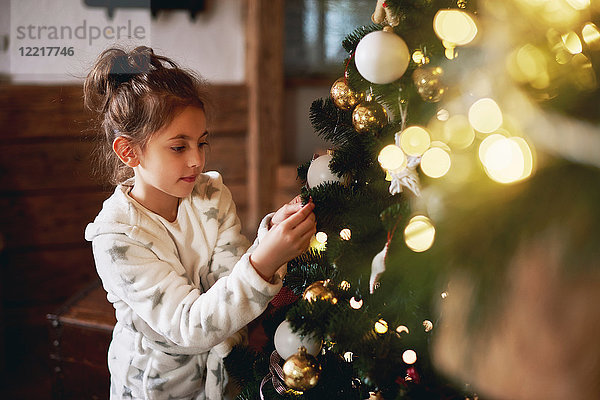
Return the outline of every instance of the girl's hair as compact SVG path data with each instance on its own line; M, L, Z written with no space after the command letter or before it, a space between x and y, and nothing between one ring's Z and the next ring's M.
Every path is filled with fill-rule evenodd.
M126 137L132 146L138 146L143 150L151 137L156 131L169 124L181 109L186 106L196 106L206 111L208 104L207 86L201 78L192 72L181 68L169 58L155 54L150 47L140 46L128 52L118 48L109 48L99 56L84 82L84 103L86 107L97 114L100 134L105 138L101 140L102 146L96 154L102 168L103 175L108 177L112 184L119 184L133 176L133 170L122 163L112 149L113 140L120 136Z

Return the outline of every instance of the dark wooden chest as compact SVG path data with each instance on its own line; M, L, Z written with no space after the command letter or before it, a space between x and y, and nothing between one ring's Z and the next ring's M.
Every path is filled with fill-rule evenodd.
M53 386L53 399L109 399L109 374L107 364L107 354L113 328L116 321L113 308L106 298L106 293L98 280L71 299L55 313L47 315L50 325L51 357L54 371Z

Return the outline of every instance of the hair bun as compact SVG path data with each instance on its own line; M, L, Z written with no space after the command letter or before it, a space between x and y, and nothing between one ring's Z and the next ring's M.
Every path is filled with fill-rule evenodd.
M149 72L153 63L154 53L150 47L140 46L128 53L119 48L111 48L104 51L98 58L94 66L88 75L84 83L84 101L86 106L95 111L100 112L105 109L111 96L115 93L122 84L129 82L135 77Z
M124 52L115 56L112 66L108 75L108 79L115 83L117 87L121 84L129 81L136 76L140 74L146 73L150 70L151 60L153 53L151 49L147 47L137 47L128 54Z

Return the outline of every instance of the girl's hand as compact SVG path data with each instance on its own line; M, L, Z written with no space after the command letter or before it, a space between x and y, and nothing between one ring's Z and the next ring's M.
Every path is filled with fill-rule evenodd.
M269 229L270 229L275 225L277 225L302 208L301 200L301 196L299 195L293 199L289 202L281 207L273 216L270 222Z
M311 237L316 233L316 220L313 211L315 204L311 201L299 209L268 231L250 257L250 262L256 270L266 281L270 281L273 275L279 268L282 265L301 254L308 248Z

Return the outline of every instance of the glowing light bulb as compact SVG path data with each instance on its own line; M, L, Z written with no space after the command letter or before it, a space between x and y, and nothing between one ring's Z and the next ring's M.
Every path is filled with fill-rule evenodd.
M433 244L435 236L435 228L430 219L422 215L417 215L410 220L404 231L404 238L407 245L410 249L416 252L423 252L429 249Z
M358 300L357 301L355 297L352 297L349 302L351 307L354 309L359 309L361 308L363 304L363 300L362 299Z
M408 334L409 332L409 331L408 327L404 326L405 325L401 325L396 328L396 332L399 334L405 333Z
M423 323L424 328L425 332L430 332L433 328L433 324L432 322L428 320L424 320Z
M351 285L349 282L344 280L344 281L341 282L339 286L342 290L346 290L350 289Z
M413 350L407 350L403 353L402 357L403 361L407 364L414 364L417 360L417 355L415 351Z
M351 230L347 228L345 228L340 231L340 236L343 240L347 240L346 241L351 239Z
M406 157L404 153L401 148L393 144L384 147L379 153L378 160L382 168L392 171L400 169L405 167L407 162Z
M429 63L429 58L420 50L416 50L412 55L412 60L417 64L425 64Z
M449 171L451 164L450 156L444 149L437 147L432 147L426 151L423 155L421 159L420 167L423 172L428 176L435 178L439 178L445 175Z
M492 98L482 98L474 103L469 110L468 119L473 128L482 133L491 133L497 130L502 124L503 120L502 113L497 103Z
M379 319L375 324L374 329L376 333L382 334L386 333L388 330L388 325L386 321L382 319Z
M343 358L344 356L345 361L350 362L354 361L353 360L353 353L348 351L349 352L344 353Z
M448 110L444 109L440 109L436 114L436 118L440 121L447 121L450 115Z
M442 292L440 296L441 296L442 299L446 299L448 295L448 293L446 292Z
M328 238L326 233L324 232L317 232L315 236L316 239L318 243L324 244L326 243Z
M313 250L320 251L324 251L326 248L326 242L319 242L316 237L316 235L312 237L310 242L310 246Z
M448 10L441 10L436 13L433 24L434 30L437 36L441 39L456 45L465 45L471 42L477 34L477 26L473 18L468 13L461 10L453 9Z
M400 138L400 146L404 153L414 156L419 156L425 152L429 148L431 140L428 132L424 128L417 126L412 126L407 128L401 133Z

